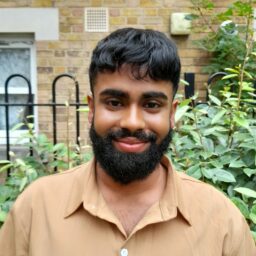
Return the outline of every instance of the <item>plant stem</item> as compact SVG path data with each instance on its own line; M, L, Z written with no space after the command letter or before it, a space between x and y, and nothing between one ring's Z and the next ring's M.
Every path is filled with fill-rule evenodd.
M202 136L200 132L200 128L199 130L197 123L198 125L198 121L196 113L194 109L193 107L192 111L194 115L195 119L195 124L196 130L199 136L200 142L203 148L203 143Z
M246 29L245 38L246 52L244 57L243 62L240 68L239 85L238 97L237 106L237 110L239 110L241 102L242 91L243 89L244 73L246 64L248 60L248 56L249 56L252 50L253 38L253 34L250 28L250 27L252 20L252 14L248 14L246 18ZM251 5L252 0L249 0L248 3L249 4Z
M212 25L209 21L205 16L203 10L204 9L199 6L197 6L195 7L197 11L198 11L200 15L203 20L204 24L207 25L207 26L212 32L213 33L215 34L216 32Z
M70 131L69 127L70 121L70 103L69 105L70 99L70 92L69 95L69 101L67 102L66 111L67 118L66 125L67 134L66 137L67 153L67 158L68 166L69 170L71 168L70 151Z

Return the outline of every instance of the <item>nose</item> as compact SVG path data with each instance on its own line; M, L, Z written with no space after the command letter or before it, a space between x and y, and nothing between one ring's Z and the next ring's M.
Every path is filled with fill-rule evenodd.
M125 128L129 130L130 132L134 132L138 130L143 130L145 127L145 122L142 110L137 106L130 106L130 107L126 109L126 110L123 114L120 121L120 128Z

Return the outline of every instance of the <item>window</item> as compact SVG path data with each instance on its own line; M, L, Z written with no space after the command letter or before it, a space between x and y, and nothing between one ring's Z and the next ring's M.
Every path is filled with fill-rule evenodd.
M35 60L35 48L33 35L5 34L0 34L0 103L4 103L4 88L6 79L13 74L21 74L30 80L32 89L33 97L35 101L35 84L36 69ZM26 103L28 99L28 87L26 81L18 76L10 80L8 88L9 98L9 103ZM28 108L23 106L11 106L9 109L9 121L10 129L19 123L23 121L24 117L28 114ZM5 144L6 134L5 107L1 106L0 109L0 144ZM18 130L10 132L10 140L11 144L15 143L17 139L26 128L22 127ZM37 114L34 112L35 118Z

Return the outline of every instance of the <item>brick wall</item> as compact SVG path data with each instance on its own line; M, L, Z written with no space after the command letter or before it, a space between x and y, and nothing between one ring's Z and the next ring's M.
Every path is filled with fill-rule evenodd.
M69 73L75 75L82 89L81 98L85 97L89 90L88 79L88 67L92 50L99 39L103 38L108 33L90 33L84 31L84 7L109 7L109 17L110 31L120 28L131 26L133 27L158 29L170 36L170 16L172 12L191 12L191 0L83 0L9 0L0 1L0 8L9 7L55 7L59 9L59 22L60 28L58 41L36 41L37 55L37 76L38 98L39 102L47 102L51 100L51 83L56 75L63 73ZM174 36L172 37L178 46L182 62L182 72L196 72L196 88L201 96L205 95L204 88L204 83L207 79L207 75L201 73L201 67L207 63L208 55L196 49L191 41L199 36L196 33L189 36ZM46 108L39 110L39 127L41 131L51 134L51 110ZM67 100L75 92L69 90L67 86L70 82L64 79L58 84L59 100ZM63 138L65 138L66 122L66 109L61 109L58 115L58 128L61 129ZM85 115L82 113L84 126L82 132L86 143L87 128ZM223 1L215 0L221 6L223 5Z

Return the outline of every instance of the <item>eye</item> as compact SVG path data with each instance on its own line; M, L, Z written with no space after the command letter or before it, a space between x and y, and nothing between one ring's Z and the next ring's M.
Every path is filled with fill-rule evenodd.
M148 102L144 104L144 108L151 109L157 109L161 107L161 104L157 102L153 101L149 101L151 102Z
M106 99L106 104L111 107L114 108L118 108L123 106L122 102L118 99L108 99L107 101Z

